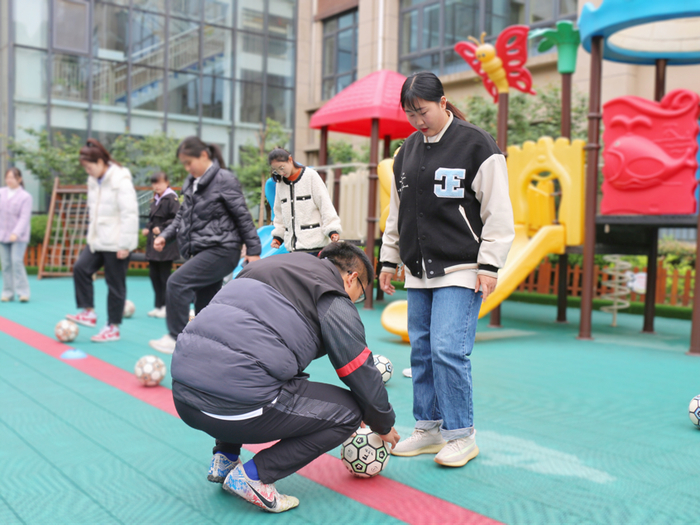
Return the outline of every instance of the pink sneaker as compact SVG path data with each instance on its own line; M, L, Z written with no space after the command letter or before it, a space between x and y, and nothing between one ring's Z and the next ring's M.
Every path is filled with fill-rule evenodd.
M100 343L107 342L119 341L120 337L119 329L117 325L107 325L102 328L98 334L91 337L91 341Z
M66 318L78 324L89 327L94 328L96 325L97 317L94 310L89 310L85 309L80 312L74 315L66 314Z

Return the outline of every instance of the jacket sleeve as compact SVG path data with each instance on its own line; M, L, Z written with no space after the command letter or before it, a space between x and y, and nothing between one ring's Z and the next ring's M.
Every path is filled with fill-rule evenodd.
M281 199L279 188L279 182L278 187L275 195L274 208L274 216L273 223L274 227L272 233L272 237L275 238L284 240L284 221L282 216L282 212Z
M166 203L168 207L167 219L163 223L162 228L161 226L161 231L167 228L174 220L177 215L180 206L177 198L172 199L167 199Z
M329 194L328 189L319 175L314 173L312 189L312 195L315 204L320 213L322 228L324 235L329 236L333 233L342 234L341 221L335 209Z
M356 308L347 297L325 295L319 302L319 310L324 347L334 368L339 377L349 388L363 413L363 421L374 431L382 435L389 433L395 422L395 415L379 372L374 365L374 358L366 343L364 329Z
M399 244L398 219L400 200L396 185L395 174L401 172L404 150L403 146L399 151L394 160L394 175L391 182L390 205L390 209L382 239L382 246L380 254L380 259L382 262L382 271L393 272L399 264L401 264Z
M507 168L505 158L502 154L493 154L482 163L471 185L480 204L480 214L483 225L481 236L481 243L478 256L478 273L496 277L498 269L503 267L515 235L512 205L510 200Z
M18 238L27 231L30 231L30 225L32 206L32 195L25 191L26 197L20 209L20 213L16 224L11 233L16 235Z
M182 220L183 212L187 208L183 205L178 207L179 208L175 216L167 227L162 230L159 236L164 238L166 241L170 241L177 236L177 232L180 226Z
M120 236L118 244L118 249L134 250L138 245L138 226L139 218L137 196L132 182L130 173L126 169L128 176L124 175L119 184L118 197L118 205L120 216Z
M221 192L224 204L234 221L241 237L247 248L246 254L254 256L261 254L261 243L245 200L240 183L233 174L222 178Z

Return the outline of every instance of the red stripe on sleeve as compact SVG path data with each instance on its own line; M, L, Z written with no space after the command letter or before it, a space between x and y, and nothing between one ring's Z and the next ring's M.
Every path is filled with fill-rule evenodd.
M354 359L349 363L341 368L335 370L340 378L347 376L356 370L363 365L366 361L371 352L366 346L365 349Z

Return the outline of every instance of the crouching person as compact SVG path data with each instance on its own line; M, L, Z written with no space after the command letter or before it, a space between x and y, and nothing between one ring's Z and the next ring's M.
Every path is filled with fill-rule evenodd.
M223 483L224 489L270 512L283 512L299 505L298 498L279 494L274 484L343 442L364 422L394 446L400 438L393 427L395 416L382 381L366 343L364 328L353 302L362 299L366 286L374 276L369 259L358 247L343 243L331 243L315 258L302 253L280 255L260 260L244 268L235 280L225 286L185 329L178 339L172 362L173 393L176 409L185 423L212 436L216 440L208 480ZM327 384L312 382L304 371L312 360L327 355L340 378L350 390ZM243 465L239 457L242 445L264 443L280 440Z

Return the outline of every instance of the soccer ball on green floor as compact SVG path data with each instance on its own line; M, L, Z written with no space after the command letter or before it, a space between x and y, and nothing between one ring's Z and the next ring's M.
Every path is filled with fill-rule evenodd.
M358 477L365 478L373 477L380 473L386 466L389 460L390 454L388 446L377 433L372 431L367 428L361 428L342 444L340 456L343 463L350 473Z
M157 386L165 376L167 371L166 365L164 363L160 358L152 355L148 355L139 359L135 366L134 372L139 381L145 386Z
M692 423L698 427L700 427L700 395L693 398L690 402L689 407L689 417Z
M131 318L134 314L136 309L134 303L131 301L127 299L124 304L123 317L127 318Z
M62 342L70 342L74 340L77 336L79 332L78 326L73 322L69 320L64 319L64 320L59 321L55 327L55 334L58 340Z
M380 372L383 382L386 383L390 380L393 374L393 365L390 360L386 357L382 355L376 354L374 357L374 364Z

